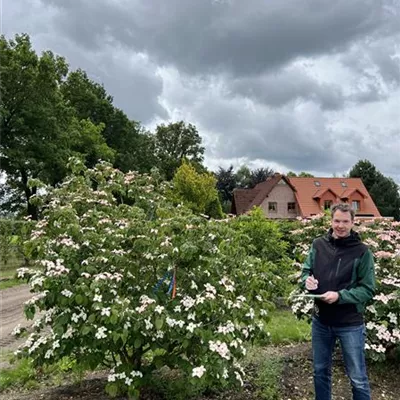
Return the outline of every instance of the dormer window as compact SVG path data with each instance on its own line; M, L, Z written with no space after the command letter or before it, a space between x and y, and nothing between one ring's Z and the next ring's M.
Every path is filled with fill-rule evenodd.
M345 188L346 186L347 188L347 183L343 181L341 181L341 186Z
M314 185L318 187L322 186L320 185L322 184L318 181L314 181Z

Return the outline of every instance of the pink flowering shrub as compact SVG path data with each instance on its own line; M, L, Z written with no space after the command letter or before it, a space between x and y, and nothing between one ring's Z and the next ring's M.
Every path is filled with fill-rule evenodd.
M376 294L372 302L367 306L365 315L366 319L367 337L366 350L369 357L374 360L381 361L389 355L394 355L400 351L400 224L394 221L383 220L379 221L356 221L355 230L359 232L365 244L369 246L375 257L375 266L377 286ZM322 216L321 218L305 223L303 227L293 232L296 243L294 266L297 270L297 277L299 277L302 266L312 241L316 236L324 234L329 227L329 216ZM305 298L293 296L301 293L297 288L291 295L293 312L300 318L306 318L310 319L313 306L313 302Z
M25 304L26 316L31 319L39 310L40 316L34 324L35 330L17 352L21 356L31 356L37 365L55 362L66 355L88 370L103 365L110 367L107 390L112 395L127 391L133 397L138 397L142 386L149 384L154 370L164 366L180 370L186 377L188 384L201 381L212 384L243 383L243 370L239 361L246 353L246 344L265 334L264 325L267 320L266 302L269 286L261 278L265 266L259 258L248 256L240 245L240 236L227 220L215 221L194 215L184 207L173 207L164 197L165 185L154 176L131 173L124 174L103 163L87 170L78 160L72 162L73 172L60 186L46 195L43 214L26 245L38 269L20 269L19 276L28 278L35 296Z

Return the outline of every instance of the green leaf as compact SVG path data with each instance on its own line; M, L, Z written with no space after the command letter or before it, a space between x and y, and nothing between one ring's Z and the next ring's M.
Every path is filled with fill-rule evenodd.
M137 338L134 343L135 350L136 349L137 349L141 347L142 345L142 340L141 338Z
M120 338L120 333L116 332L113 332L112 336L113 338L113 342L116 343L117 343Z
M82 305L84 302L84 298L81 294L77 294L75 297L75 300L78 305Z
M82 335L86 335L90 333L91 329L90 326L86 325L85 325L82 330L81 333L82 331Z
M119 393L119 388L117 383L108 383L105 388L106 393L112 397L116 397Z
M34 318L35 314L35 308L33 307L28 307L26 308L25 309L25 314L27 319L30 320Z
M116 323L117 325L118 319L118 315L114 312L113 312L110 318L110 322L115 325Z
M155 326L157 330L161 330L163 326L164 322L164 318L160 317L158 318L156 318L155 322Z

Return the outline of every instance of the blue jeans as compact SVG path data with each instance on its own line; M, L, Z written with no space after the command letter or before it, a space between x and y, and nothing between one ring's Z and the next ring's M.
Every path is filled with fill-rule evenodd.
M332 357L337 337L340 342L346 371L352 386L353 400L371 400L369 383L366 368L364 348L365 338L365 326L363 325L344 327L333 327L325 325L313 317L312 328L312 341L314 372L315 400L331 400L331 377Z

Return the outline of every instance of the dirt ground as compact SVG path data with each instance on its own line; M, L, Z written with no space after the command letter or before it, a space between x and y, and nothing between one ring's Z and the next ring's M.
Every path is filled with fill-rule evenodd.
M279 357L284 359L284 370L280 381L281 391L281 400L313 400L313 386L311 352L310 342L302 344L265 348L265 357ZM67 382L61 386L25 391L10 391L0 394L0 400L68 400L72 399L85 400L107 400L111 399L104 393L104 387L106 383L106 372L98 372L87 376L85 380L78 384L71 384ZM29 287L21 286L0 291L0 319L1 323L0 336L0 349L2 353L7 351L14 350L19 344L10 334L16 325L29 326L22 313L22 303L30 298ZM372 394L372 400L400 400L400 365L387 363L384 367L369 366L369 371ZM345 375L340 353L338 352L335 357L333 369L333 400L348 400L352 399L349 381ZM238 392L226 392L222 394L202 398L201 400L256 400L261 399L250 379L246 382L242 391ZM163 400L149 392L143 394L143 400ZM5 366L0 364L0 373ZM258 371L249 371L250 376Z
M19 323L23 327L29 327L32 323L32 321L27 321L24 316L23 311L23 303L31 298L30 288L27 284L6 289L0 290L0 351L3 352L6 350L12 350L18 346L17 339L10 334Z

